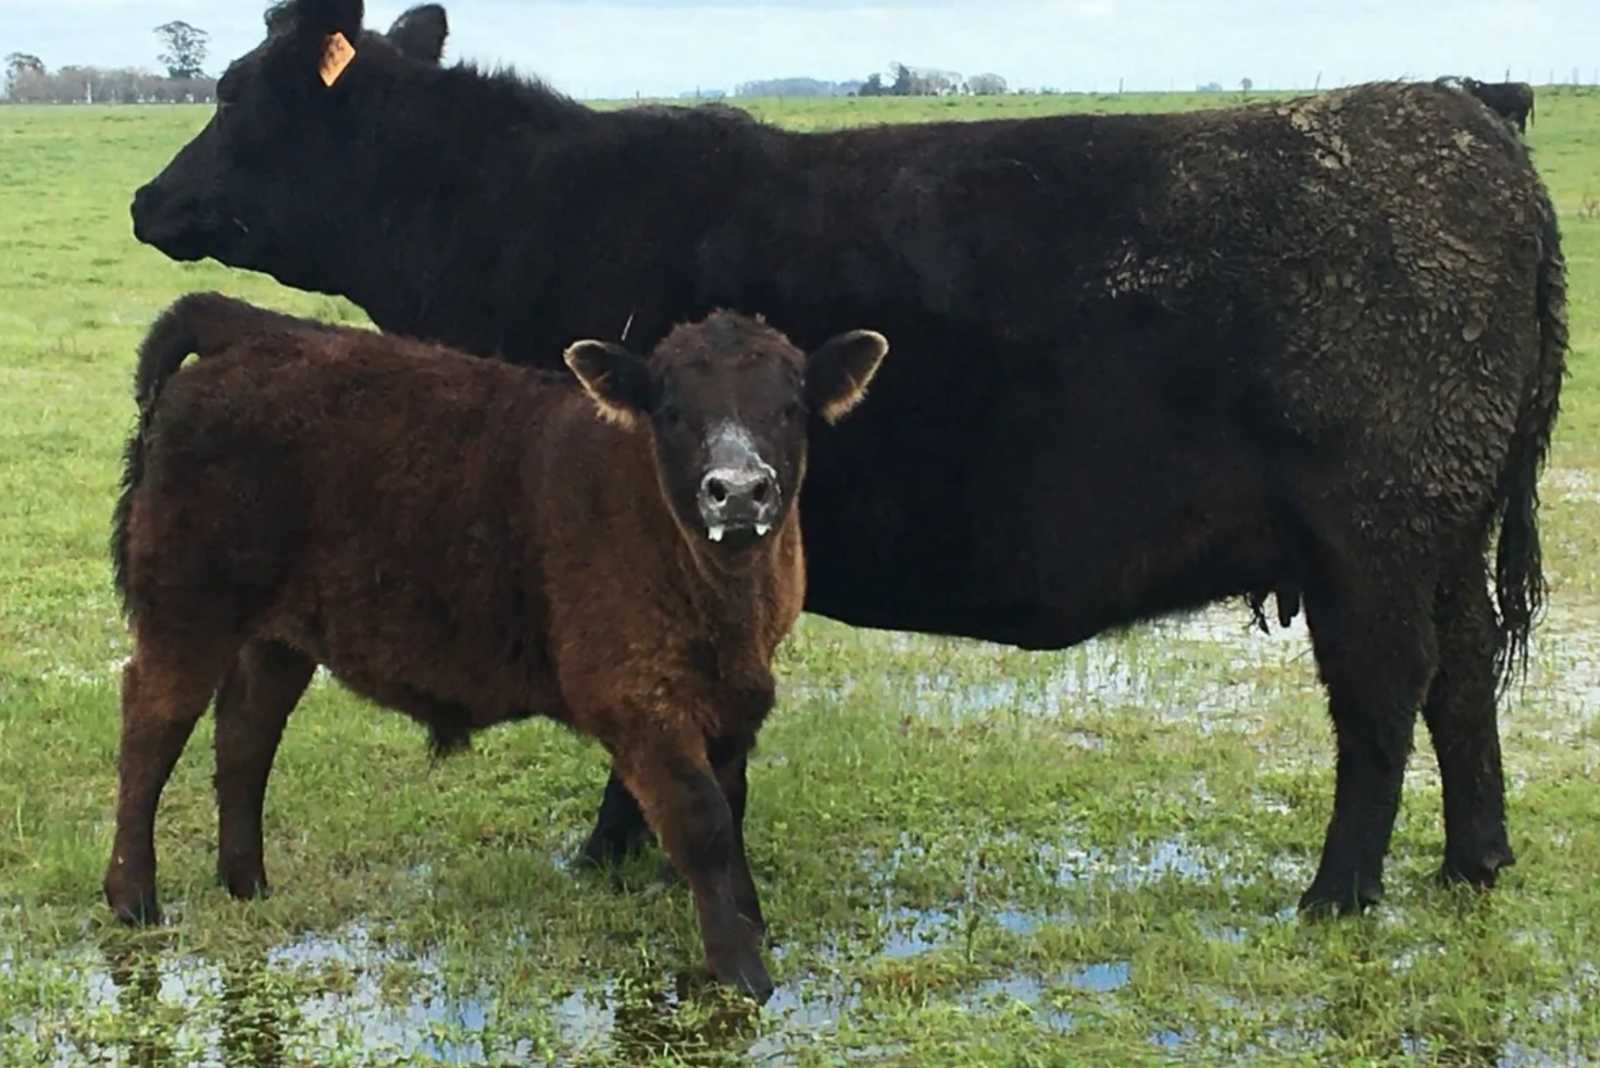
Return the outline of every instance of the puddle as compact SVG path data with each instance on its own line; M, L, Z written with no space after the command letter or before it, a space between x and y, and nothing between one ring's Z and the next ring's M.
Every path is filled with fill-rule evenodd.
M1025 976L984 981L962 1000L963 1005L970 1009L994 1012L1002 1012L1015 1005L1024 1006L1035 1024L1056 1034L1066 1034L1073 1030L1076 1020L1073 1013L1050 1005L1046 999L1049 984L1038 978Z
M1566 502L1600 503L1600 475L1588 470L1579 468L1548 468L1540 478L1540 494L1548 500L1558 500Z
M1109 850L1083 844L1071 839L1041 844L1037 850L1038 862L1062 884L1091 881L1126 890L1143 889L1168 878L1204 882L1215 881L1229 889L1253 883L1267 876L1295 885L1309 881L1313 870L1309 861L1292 856L1253 857L1242 863L1226 851L1192 842L1180 835L1136 846Z
M1010 655L992 678L973 678L951 672L922 673L911 680L907 702L917 715L962 721L1002 713L1038 716L1066 715L1134 707L1149 715L1194 723L1204 731L1252 729L1260 720L1260 698L1265 690L1316 686L1315 671L1303 618L1265 634L1249 626L1248 617L1236 603L1224 603L1195 614L1156 621L1122 632L1104 634L1065 651ZM1086 731L1071 741L1082 748L1100 748L1102 740Z
M1081 989L1099 992L1113 991L1128 985L1131 973L1131 963L1125 960L1119 960L1094 964L1079 969L1071 973L1067 979L1067 984Z
M59 973L82 981L69 1018L12 1018L8 1029L45 1050L36 1063L62 1068L87 1063L185 1064L219 1068L276 1068L324 1062L331 1051L358 1052L362 1063L426 1062L456 1065L491 1063L582 1064L598 1056L635 1064L670 1052L687 1063L714 1052L769 1066L800 1063L860 1008L859 991L827 967L782 985L759 1014L690 977L656 973L627 976L505 1008L492 989L448 977L434 952L386 944L363 924L350 924L329 936L305 935L282 942L253 963L212 961L195 954L170 951L112 954L88 947L59 957ZM991 978L934 996L973 1014L1023 1014L1038 1031L1068 1036L1082 1014L1126 1011L1117 998L1134 980L1131 960L1110 958L1047 976L1019 974ZM1316 1048L1336 1040L1324 1001L1281 1004L1219 991L1218 1002L1234 1015L1299 1022L1266 1027L1249 1048L1266 1057ZM1394 1038L1396 1051L1428 1060L1470 1053L1469 1063L1521 1068L1579 1062L1582 1050L1551 1051L1511 1041L1466 1051L1443 1046L1438 1035L1404 1034ZM961 930L958 913L901 909L887 919L909 922L909 932L886 940L882 956L945 946ZM1198 1055L1223 1033L1169 1021L1145 1033L1145 1042L1175 1056ZM1000 913L995 922L1022 935L1033 932L1038 919L1025 913ZM1551 1016L1570 1016L1580 1008L1577 993L1550 1001ZM1587 964L1574 983L1589 987L1597 973ZM10 957L0 960L0 972L27 966ZM1246 936L1240 928L1224 928L1221 937Z
M928 657L929 643L948 643L951 667L883 680L891 698L898 694L910 714L943 722L990 722L1001 716L1072 717L1134 709L1156 719L1189 724L1206 734L1253 731L1264 722L1270 704L1288 697L1322 704L1323 698L1303 612L1287 627L1260 632L1241 605L1231 600L1185 616L1163 619L1103 635L1063 651L1026 653L978 642L893 635L883 639L890 650ZM1562 742L1595 737L1600 728L1600 638L1581 609L1556 600L1533 635L1528 678L1501 707L1507 731L1522 721L1533 734ZM822 684L799 677L783 691L788 699L843 701L863 683L845 676ZM1102 749L1105 741L1088 729L1066 737L1066 744L1085 749ZM1600 479L1584 474L1584 484L1600 501Z

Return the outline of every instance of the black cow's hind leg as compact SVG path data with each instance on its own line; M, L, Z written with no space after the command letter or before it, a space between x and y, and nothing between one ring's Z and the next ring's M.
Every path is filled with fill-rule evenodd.
M1311 913L1355 913L1381 899L1383 863L1398 808L1405 765L1411 747L1417 708L1433 672L1436 655L1431 606L1417 576L1397 567L1387 576L1353 565L1323 574L1306 595L1308 621L1336 732L1337 748L1335 803L1318 872L1299 905Z
M1442 879L1492 888L1498 870L1514 863L1505 825L1504 790L1496 708L1495 655L1498 641L1482 556L1475 552L1440 582L1435 613L1439 637L1439 665L1424 706L1424 716L1434 744L1442 781L1446 843Z

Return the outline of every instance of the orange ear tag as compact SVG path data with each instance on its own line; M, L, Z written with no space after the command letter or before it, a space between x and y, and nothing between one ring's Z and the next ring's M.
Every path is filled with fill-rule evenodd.
M332 87L355 56L355 50L341 32L335 32L326 38L324 53L319 73L326 86Z

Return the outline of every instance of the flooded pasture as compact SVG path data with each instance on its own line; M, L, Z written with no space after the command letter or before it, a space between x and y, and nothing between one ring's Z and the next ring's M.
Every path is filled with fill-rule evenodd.
M292 933L251 958L174 947L186 910L178 901L173 928L151 939L107 932L45 958L0 960L0 976L57 990L63 1013L36 1006L5 1021L48 1064L321 1065L336 1050L350 1063L515 1064L633 1063L667 1051L685 1061L796 1064L821 1040L892 1061L897 1047L869 1042L860 1022L888 1012L1009 1020L1060 1040L1127 1017L1158 960L1083 946L1035 966L1027 948L1038 942L1065 942L1139 894L1213 893L1240 900L1264 882L1279 896L1264 908L1196 913L1185 938L1214 954L1246 956L1295 936L1293 890L1309 881L1315 857L1302 850L1233 849L1185 831L1103 842L1072 827L1037 841L1005 830L964 845L1055 893L1012 904L977 891L977 863L958 862L965 889L937 904L908 903L905 884L938 858L928 840L904 832L888 848L862 850L842 879L865 888L847 930L807 932L772 949L779 989L760 1012L648 957L633 970L600 978L542 976L510 993L451 949L392 937L376 921L353 919L332 930ZM958 731L1030 720L1063 721L1055 740L1064 752L1109 761L1108 717L1141 717L1212 745L1246 744L1285 703L1315 704L1321 699L1303 620L1263 635L1236 604L1110 636L1058 654L1023 654L967 642L879 634L873 673L793 678L787 700L806 704L867 702L890 709L906 730ZM1349 1023L1347 1007L1222 985L1209 996L1209 1018L1146 1027L1139 1040L1158 1055L1229 1047L1266 1056L1320 1048ZM1600 638L1557 610L1540 633L1529 678L1504 715L1509 749L1518 735L1559 745L1593 737L1600 703ZM1508 1040L1453 1062L1515 1066L1568 1063L1572 1051ZM1461 1052L1435 1034L1396 1034L1395 1049L1442 1062ZM1386 966L1397 976L1427 966L1445 947L1419 944L1393 956ZM1246 797L1263 818L1289 819L1297 805L1258 785ZM503 969L540 941L543 932L525 929L492 950ZM1216 805L1203 772L1184 779L1185 803L1208 811ZM1589 1010L1578 993L1547 998L1543 1012L1576 1019ZM1329 755L1307 748L1270 757L1283 767L1315 766ZM1432 756L1423 742L1410 780L1427 782ZM434 865L422 860L406 876L420 885L435 880ZM1574 980L1579 990L1600 987L1589 962ZM559 878L581 878L561 862Z

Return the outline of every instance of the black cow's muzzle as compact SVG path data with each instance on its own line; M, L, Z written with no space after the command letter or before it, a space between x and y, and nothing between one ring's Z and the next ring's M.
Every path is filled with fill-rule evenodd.
M197 260L218 251L208 247L203 239L204 215L198 203L190 199L175 199L155 181L136 190L130 208L134 235L138 241L155 247L170 257L180 260Z

